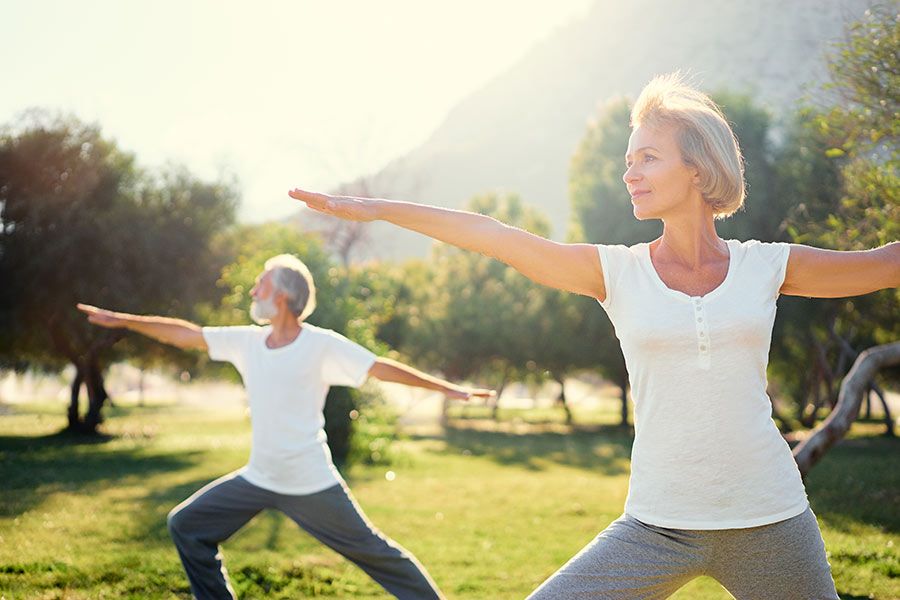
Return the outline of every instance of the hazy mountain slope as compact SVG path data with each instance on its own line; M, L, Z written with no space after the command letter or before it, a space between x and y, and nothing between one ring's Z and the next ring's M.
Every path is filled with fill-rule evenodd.
M559 30L535 46L522 60L455 107L427 142L374 176L370 186L407 199L460 208L475 193L497 189L516 191L553 220L555 237L564 238L568 220L567 175L569 160L597 106L617 94L634 96L653 75L678 69L690 71L704 90L728 89L749 92L777 113L789 107L825 78L823 55L830 43L843 35L845 24L862 16L869 0L631 0L627 2L600 0L585 18ZM426 253L426 239L377 224L372 231L371 254L385 258Z

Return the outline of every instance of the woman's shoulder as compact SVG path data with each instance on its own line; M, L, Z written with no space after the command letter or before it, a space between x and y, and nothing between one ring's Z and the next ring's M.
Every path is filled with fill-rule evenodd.
M645 249L649 246L650 242L639 242L631 244L609 244L601 243L593 244L603 253L614 253L620 255L629 256L627 255L639 256L647 250Z
M739 255L735 258L740 262L749 262L768 265L778 270L782 269L790 253L790 243L765 241L755 239L743 240L730 239L725 241L729 244L730 251Z

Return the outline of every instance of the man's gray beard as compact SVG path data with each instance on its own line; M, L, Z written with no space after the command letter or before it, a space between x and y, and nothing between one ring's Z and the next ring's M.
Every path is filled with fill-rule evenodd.
M277 308L272 300L268 299L269 300L252 300L250 308L250 315L253 321L259 324L267 324L277 313Z

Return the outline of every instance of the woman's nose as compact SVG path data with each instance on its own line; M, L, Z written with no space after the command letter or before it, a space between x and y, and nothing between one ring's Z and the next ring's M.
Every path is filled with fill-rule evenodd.
M639 180L639 175L636 170L633 164L632 166L627 168L623 175L622 179L626 184L632 182Z

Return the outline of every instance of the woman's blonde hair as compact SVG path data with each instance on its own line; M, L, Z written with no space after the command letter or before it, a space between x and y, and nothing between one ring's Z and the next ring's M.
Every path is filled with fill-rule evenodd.
M631 116L631 128L646 125L655 128L674 124L677 131L676 136L684 163L698 169L700 180L699 188L704 198L712 207L716 218L723 218L731 215L742 207L745 198L744 163L736 137L720 109L707 95L688 85L680 71L655 77L642 90L632 109Z

